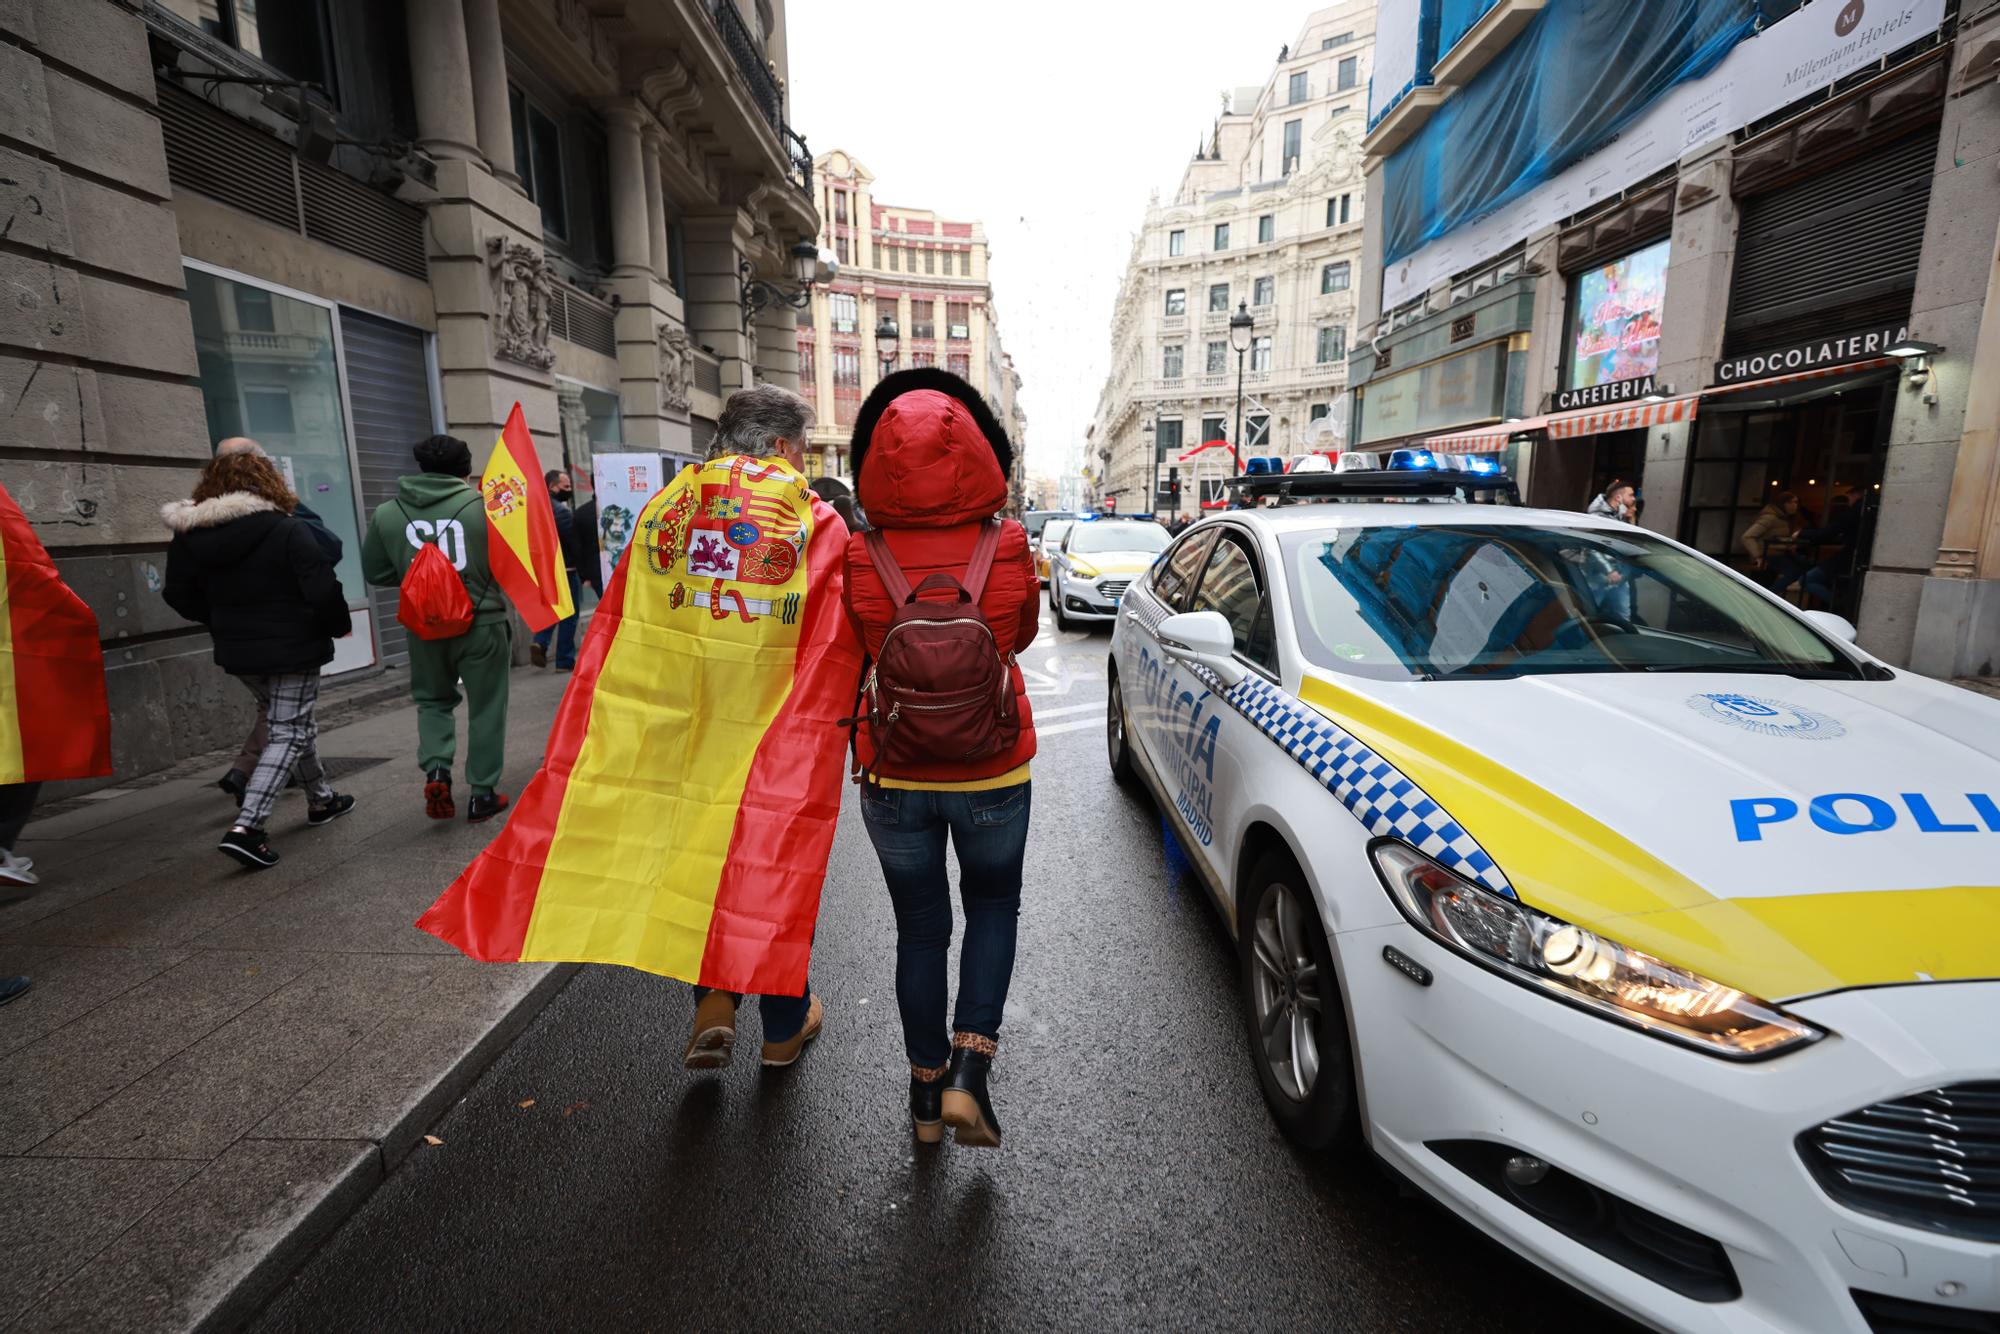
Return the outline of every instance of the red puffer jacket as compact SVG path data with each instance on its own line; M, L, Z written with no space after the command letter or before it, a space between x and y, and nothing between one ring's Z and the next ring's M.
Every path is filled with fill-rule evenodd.
M880 406L879 416L864 409L860 421L873 427L865 440L857 439L857 498L870 526L880 529L912 588L940 570L963 579L981 525L1007 503L1007 481L993 443L982 429L983 403L977 413L958 398L934 389L916 389L896 395ZM1021 524L1007 520L979 606L1004 654L1017 654L1034 640L1038 626L1038 578ZM1000 776L1026 763L1036 751L1035 734L1022 672L1016 663L1010 668L1022 730L1012 749L973 763L944 762L901 771L883 770L882 777L918 782L961 782ZM868 554L864 535L855 533L847 548L846 608L871 657L879 651L895 608ZM856 735L863 766L873 763L873 744L864 722ZM883 381L887 390L912 371Z

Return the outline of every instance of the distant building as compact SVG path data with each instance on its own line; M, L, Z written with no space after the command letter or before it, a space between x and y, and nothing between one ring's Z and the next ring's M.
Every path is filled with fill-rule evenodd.
M1312 12L1262 85L1235 89L1205 136L1171 199L1150 201L1132 250L1113 314L1111 366L1095 417L1086 461L1097 469L1096 498L1112 500L1120 512L1196 513L1202 499L1217 500L1231 457L1223 446L1179 462L1204 443L1235 440L1239 356L1230 343L1229 318L1241 308L1253 320L1243 358L1243 453L1292 454L1331 444L1333 427L1314 424L1336 416L1355 322L1354 281L1361 254L1364 193L1361 150L1374 32L1374 5L1364 0ZM1156 477L1163 489L1177 472L1182 485L1178 501L1152 497Z
M875 196L873 174L847 151L821 153L814 161L817 202L823 222L818 241L839 267L834 281L814 289L809 313L800 316L797 341L801 390L816 403L818 418L808 462L815 474L846 475L852 427L860 405L882 376L895 369L935 366L961 376L983 393L1015 444L1014 504L1018 505L1025 460L1025 418L1016 399L1020 379L1001 343L988 270L988 248L982 223L944 220L932 210L882 203ZM884 316L894 322L898 337L893 355L876 340Z

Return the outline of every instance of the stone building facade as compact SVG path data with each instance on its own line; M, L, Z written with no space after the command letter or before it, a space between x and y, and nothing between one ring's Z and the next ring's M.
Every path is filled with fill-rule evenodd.
M850 153L836 149L814 159L815 201L822 219L820 249L838 268L832 281L816 286L797 333L800 383L819 413L809 465L827 476L845 476L853 423L860 405L883 375L895 369L932 365L959 374L984 395L1014 441L1016 470L1012 490L1016 508L1024 485L1026 418L1018 399L1020 378L1002 344L988 267L989 251L982 223L946 220L931 210L882 203L876 196L874 175ZM884 318L894 321L898 340L893 354L876 340Z
M1856 623L1861 645L1891 662L1940 676L2000 674L2000 103L2000 3L1930 0L1856 23L1854 5L1771 5L1768 25L1728 57L1784 69L1795 99L1753 115L1680 122L1661 166L1633 181L1607 176L1561 214L1505 234L1506 210L1438 237L1449 258L1429 265L1424 251L1384 267L1382 235L1371 222L1359 281L1363 328L1352 358L1355 441L1373 449L1414 442L1495 455L1511 464L1531 503L1579 510L1613 477L1639 484L1643 524L1741 568L1751 567L1739 535L1771 495L1795 493L1811 524L1851 508L1862 516L1853 547L1817 546L1814 558L1837 558L1830 609ZM1454 48L1437 54L1435 79L1383 115L1367 141L1370 205L1384 190L1383 162L1537 23L1541 5L1498 0ZM1644 354L1604 379L1602 294L1644 282ZM1635 155L1646 137L1643 120L1602 155ZM1743 86L1727 62L1711 77Z
M256 436L349 549L340 571L357 623L328 674L365 671L401 658L394 590L370 592L359 579L357 539L366 515L412 467L409 444L440 429L466 438L481 463L514 403L520 403L544 466L568 466L586 491L594 453L630 449L686 458L704 446L725 393L759 379L796 384L795 317L783 306L746 315L745 275L789 281L792 246L817 232L808 153L788 122L783 0L635 0L611 12L573 0L338 0L6 0L0 8L0 270L0 400L11 427L0 443L0 478L102 626L121 776L242 739L248 695L213 669L206 635L163 605L164 501L185 496L221 436Z
M1111 366L1088 437L1094 500L1122 513L1196 513L1203 499L1215 504L1232 463L1226 445L1195 453L1203 445L1237 438L1238 357L1230 342L1229 320L1241 308L1253 319L1242 372L1244 453L1289 455L1337 446L1348 351L1355 322L1354 282L1360 259L1364 208L1361 144L1373 42L1373 4L1357 0L1312 12L1262 85L1233 90L1169 200L1152 199L1134 243L1113 313ZM1162 492L1178 477L1181 493L1153 498L1156 479Z

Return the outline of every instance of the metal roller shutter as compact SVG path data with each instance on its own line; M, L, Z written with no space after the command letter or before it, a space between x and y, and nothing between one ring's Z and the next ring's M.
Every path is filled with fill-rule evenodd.
M1909 314L1923 237L1938 139L1936 124L1780 189L1742 199L1737 254L1723 354L1727 356L1803 341L1845 329L1898 322Z
M436 431L423 331L360 313L343 307L340 314L363 509L368 514L395 495L398 478L417 471L410 448ZM407 632L396 619L397 590L392 588L371 590L383 664L407 662Z

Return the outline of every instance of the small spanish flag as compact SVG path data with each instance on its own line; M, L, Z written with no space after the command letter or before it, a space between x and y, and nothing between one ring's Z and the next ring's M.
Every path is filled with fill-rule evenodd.
M689 467L648 503L594 618L537 772L497 837L417 923L478 960L614 962L734 992L801 995L845 774L843 717L854 705L862 649L843 608L845 525L784 463L736 456Z
M493 577L533 631L543 630L575 613L552 505L522 409L517 401L511 411L481 479L489 530L488 554Z
M0 784L101 776L112 772L109 713L98 623L87 605L62 582L55 565L12 497L0 486Z

